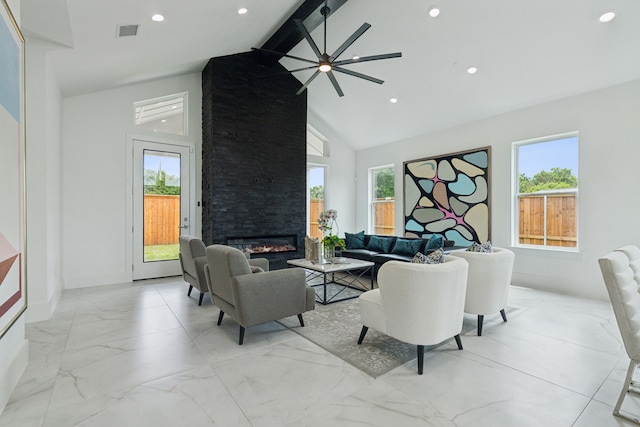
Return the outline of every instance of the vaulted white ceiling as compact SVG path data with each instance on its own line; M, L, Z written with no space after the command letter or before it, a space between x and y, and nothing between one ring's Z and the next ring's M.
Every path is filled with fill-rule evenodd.
M327 52L331 53L365 21L373 26L343 54L343 58L401 51L403 58L364 63L345 67L386 81L380 85L342 74L336 76L346 96L339 98L325 76L319 76L308 88L308 108L356 150L425 133L640 78L640 0L433 0L350 0L328 19ZM296 0L111 0L107 1L63 0L23 0L22 13L26 35L43 38L56 44L49 56L64 95L69 96L182 73L201 71L209 58L241 52L261 46L303 1ZM117 24L140 24L139 36L130 38L116 38ZM304 40L289 53L311 59L316 58ZM598 17L608 9L616 10L617 17L608 24L599 23ZM298 61L286 59L281 62L289 69L305 66ZM436 18L428 16L428 8L438 4L442 13ZM313 38L322 46L322 26L312 32ZM163 13L165 22L151 22L153 13ZM477 74L469 75L465 70L472 65L478 67ZM243 16L237 13L238 7L246 7L250 11ZM310 73L295 73L304 82ZM394 105L388 101L393 97L399 100Z

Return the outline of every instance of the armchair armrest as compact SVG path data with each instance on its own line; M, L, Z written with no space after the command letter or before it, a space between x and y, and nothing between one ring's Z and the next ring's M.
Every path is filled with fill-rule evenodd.
M232 288L235 304L237 320L242 326L246 327L302 313L307 311L307 286L305 280L305 273L303 269L294 268L266 272L259 274L250 274L232 277Z
M250 266L252 267L256 267L261 268L264 272L269 271L269 263L268 259L264 258L257 258L253 259L249 259L248 261Z
M208 292L208 289L205 272L205 267L207 264L207 260L206 255L202 257L198 257L194 259L195 266L197 275L197 282L196 286L200 292Z

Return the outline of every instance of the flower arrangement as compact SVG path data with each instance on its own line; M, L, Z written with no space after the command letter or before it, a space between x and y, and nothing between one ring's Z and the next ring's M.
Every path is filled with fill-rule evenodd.
M323 244L328 248L334 248L339 247L345 250L346 246L344 239L340 239L337 234L339 232L337 222L337 211L333 209L328 209L320 214L318 221L319 228L325 235L323 239ZM335 236L333 233L334 227L336 231Z

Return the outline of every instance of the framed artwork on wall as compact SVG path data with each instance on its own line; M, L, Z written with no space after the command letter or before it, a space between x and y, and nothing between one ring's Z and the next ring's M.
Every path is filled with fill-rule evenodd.
M405 236L428 237L432 234L443 235L445 239L454 241L456 246L469 246L474 242L483 243L490 239L490 146L472 150L408 161L403 163L404 179L404 198Z
M0 216L0 339L24 312L27 306L24 253L25 243L25 174L24 71L24 40L5 0L0 0L0 77L0 142Z

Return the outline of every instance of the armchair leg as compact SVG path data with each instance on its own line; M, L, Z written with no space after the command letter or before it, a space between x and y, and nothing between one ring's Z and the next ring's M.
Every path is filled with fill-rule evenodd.
M357 344L361 344L368 330L368 327L364 326L363 326L358 340Z
M417 345L417 356L418 370L418 374L421 375L423 374L424 354L425 346L423 345Z
M477 335L480 336L482 335L482 332L484 315L478 315L478 316Z
M197 305L201 306L204 294L203 292L200 292L199 300L199 304Z
M245 329L244 327L240 326L239 339L239 345L241 345L243 344Z
M507 322L507 319L506 314L504 309L502 309L501 308L500 313L502 317L504 322Z
M224 312L221 310L219 314L219 317L217 323L218 327L221 323L224 315Z
M304 327L304 323L302 314L298 314L297 316L301 327Z
M188 290L188 294L186 295L190 296L193 288L193 285L190 285Z
M619 397L615 407L613 411L613 415L620 418L630 421L636 424L640 423L637 416L635 416L629 413L621 413L621 407L626 396L630 393L637 395L639 394L637 387L637 385L633 380L634 372L637 366L638 362L630 360L629 366L627 371L627 375L622 389Z
M455 339L459 350L463 350L463 348L460 335L459 334L454 336Z

